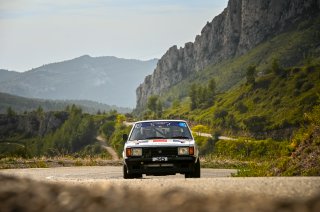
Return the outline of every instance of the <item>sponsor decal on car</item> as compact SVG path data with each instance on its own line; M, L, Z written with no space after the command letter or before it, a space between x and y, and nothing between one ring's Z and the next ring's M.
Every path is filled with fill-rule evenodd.
M155 139L157 140L153 140L153 142L167 142L167 139Z
M173 140L173 142L185 143L185 141L181 140Z

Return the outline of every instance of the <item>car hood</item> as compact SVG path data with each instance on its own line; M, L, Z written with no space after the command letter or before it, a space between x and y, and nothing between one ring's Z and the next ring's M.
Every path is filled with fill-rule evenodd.
M153 146L151 147L158 146L187 146L194 145L194 140L190 139L152 139L148 140L142 140L128 141L126 142L126 146L133 146L138 147L136 146L146 147Z

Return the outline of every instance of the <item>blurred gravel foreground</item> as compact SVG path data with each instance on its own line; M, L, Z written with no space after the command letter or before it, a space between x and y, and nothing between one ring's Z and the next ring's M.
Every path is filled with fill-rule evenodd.
M129 189L124 186L114 186L90 188L83 186L47 183L43 182L35 181L29 179L0 175L0 212L39 211L118 211L124 212L127 211L178 211L258 211L319 211L320 207L320 194L309 199L301 200L296 200L292 199L282 200L255 195L223 194L201 195L179 188L174 188L159 192L155 191L145 192L138 190Z

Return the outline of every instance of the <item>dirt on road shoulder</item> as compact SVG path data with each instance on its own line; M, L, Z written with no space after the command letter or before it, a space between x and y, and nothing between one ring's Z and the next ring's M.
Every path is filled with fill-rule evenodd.
M112 160L119 160L119 157L116 152L112 147L106 145L107 143L105 139L100 135L95 138L100 142L101 147L107 151L112 157Z

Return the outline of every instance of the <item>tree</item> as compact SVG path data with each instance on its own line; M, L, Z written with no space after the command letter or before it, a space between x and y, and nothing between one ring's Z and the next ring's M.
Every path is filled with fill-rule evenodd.
M278 59L273 59L272 64L272 72L277 75L280 76L284 76L284 72L285 74L284 70L280 65Z
M178 108L180 105L180 100L179 99L175 99L172 104L172 108Z
M116 125L115 121L107 121L107 122L103 124L101 128L102 128L102 131L104 135L108 138L112 135L115 129L115 123Z
M208 86L208 90L210 94L215 95L216 91L216 83L214 78L213 78L209 81Z
M38 115L39 114L42 114L44 112L43 108L39 105L36 111Z
M191 106L190 104L191 110L193 110L199 108L206 108L212 106L214 101L214 97L216 93L216 83L213 77L208 83L209 84L205 85L192 84L189 91L189 95L191 100Z
M197 108L198 107L197 102L197 86L196 84L192 84L190 89L189 94L191 101L191 110L193 110Z
M95 142L95 136L97 130L92 117L88 115L82 114L82 110L74 105L72 105L69 112L69 116L67 120L63 124L63 125L52 134L44 138L42 152L52 156L55 155L62 155L76 152L80 150L86 146Z
M157 106L158 96L152 95L154 96L150 96L148 99L147 103L147 107L150 111L155 112L156 112L157 108Z
M208 104L209 95L208 90L206 86L199 86L198 95L198 104L200 108L204 108L208 106L208 105L207 102Z
M162 103L158 98L156 112L158 117L161 117L162 115L163 110L162 105Z
M36 113L39 118L43 118L44 116L44 112L43 108L39 105L36 111Z
M118 114L116 117L116 123L118 124L122 124L126 119L125 115L121 114Z
M10 105L7 109L7 114L10 118L11 117L16 115L16 113L11 107Z
M211 106L212 105L214 101L214 97L216 93L216 83L214 78L213 78L209 81L208 85L208 89L207 90L208 94L208 98L207 100L208 106Z
M157 118L158 116L158 118L162 116L162 103L158 96L153 95L148 98L147 107L151 113L152 118Z
M247 69L246 74L246 78L247 82L245 82L249 85L254 85L255 83L256 70L256 66L252 65L250 65Z

